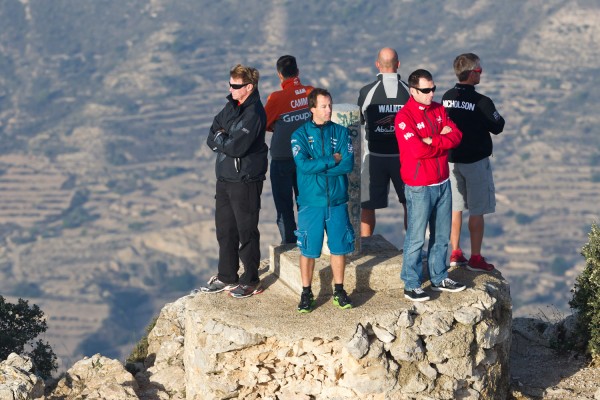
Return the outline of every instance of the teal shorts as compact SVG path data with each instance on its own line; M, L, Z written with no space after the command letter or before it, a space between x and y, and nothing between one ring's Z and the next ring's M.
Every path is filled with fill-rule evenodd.
M354 231L349 219L347 204L331 207L300 206L298 213L298 228L295 232L297 239L297 245L300 250L302 255L308 258L316 258L320 257L323 244L324 232L327 232L329 250L332 255L345 255L354 252Z

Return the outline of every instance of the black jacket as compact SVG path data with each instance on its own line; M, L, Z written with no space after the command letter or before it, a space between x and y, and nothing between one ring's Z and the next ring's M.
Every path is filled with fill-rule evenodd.
M505 121L500 115L491 99L475 91L474 85L458 84L444 94L442 102L449 116L463 133L461 144L449 152L449 162L464 163L472 163L490 156L494 150L490 133L497 135L503 131Z
M240 105L229 95L228 102L223 109L214 119L207 140L207 144L217 155L215 170L217 179L221 181L232 182L261 181L265 179L268 163L268 147L265 142L266 114L259 95L258 90L254 90L246 100Z
M396 97L391 98L387 97L383 81L384 77L381 73L377 75L377 80L363 87L360 91L357 103L360 109L360 115L361 123L365 123L365 131L369 152L379 154L398 154L398 146L395 133L394 124L395 115L410 98L408 87L401 79L400 74L386 74L387 77L394 75L398 85Z

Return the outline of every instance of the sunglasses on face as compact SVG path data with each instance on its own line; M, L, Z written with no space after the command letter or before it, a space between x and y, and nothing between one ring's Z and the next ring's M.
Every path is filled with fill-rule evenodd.
M249 84L247 83L237 84L229 83L230 88L237 90L242 88L247 85Z
M478 68L471 70L474 72L479 73L481 74L483 70L481 69L483 68L479 67Z
M412 87L415 89L420 92L424 94L428 94L432 92L435 92L436 88L435 84L432 88L422 88Z

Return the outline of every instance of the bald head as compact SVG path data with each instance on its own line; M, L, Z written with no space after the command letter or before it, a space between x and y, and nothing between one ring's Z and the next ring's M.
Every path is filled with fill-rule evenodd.
M381 73L396 73L400 65L397 52L391 48L384 48L379 51L377 60L375 64L378 69Z

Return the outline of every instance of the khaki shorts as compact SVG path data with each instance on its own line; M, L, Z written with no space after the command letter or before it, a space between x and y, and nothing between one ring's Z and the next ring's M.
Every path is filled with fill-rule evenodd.
M486 158L479 161L467 164L461 163L449 163L450 173L450 178L452 189L452 211L462 211L469 210L470 215L481 215L494 213L496 204L495 197L495 188L493 179L492 170L489 158Z

